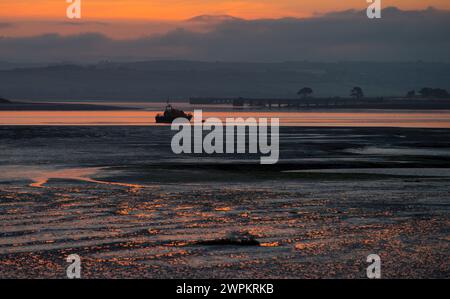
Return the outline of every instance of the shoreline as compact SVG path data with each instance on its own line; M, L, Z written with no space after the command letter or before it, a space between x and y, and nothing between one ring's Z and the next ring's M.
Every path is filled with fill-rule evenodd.
M120 107L104 105L100 105L89 103L84 104L80 103L56 103L34 102L27 102L11 101L8 103L0 103L0 111L109 111L128 110L132 110L137 108L125 107Z
M186 101L173 101L172 104L178 108L186 111L201 110L205 112L214 112L245 113L255 112L266 113L366 113L441 113L450 112L450 105L446 106L432 106L425 107L405 106L399 107L387 105L385 106L362 106L364 105L355 106L347 105L321 107L311 106L307 107L303 106L297 107L276 107L250 106L236 107L231 105L205 104L193 104ZM34 102L34 101L18 99L19 100L6 100L7 102L0 101L0 111L112 111L127 110L148 111L150 112L163 110L167 102L163 101L129 101L129 102L109 100L89 100L85 101L69 100L49 101L43 100Z

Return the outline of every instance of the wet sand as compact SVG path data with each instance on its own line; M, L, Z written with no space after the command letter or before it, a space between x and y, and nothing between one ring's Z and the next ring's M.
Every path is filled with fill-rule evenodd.
M449 167L450 131L445 129L345 128L281 128L281 163L271 166L260 166L255 157L221 156L173 156L168 142L172 134L167 127L0 127L0 164L3 170L0 177L0 278L65 278L66 256L77 253L82 257L82 274L84 278L365 278L366 256L375 252L382 257L382 275L386 278L449 278L450 228L450 179L447 174ZM251 235L260 245L242 246L232 242L221 242L230 236Z

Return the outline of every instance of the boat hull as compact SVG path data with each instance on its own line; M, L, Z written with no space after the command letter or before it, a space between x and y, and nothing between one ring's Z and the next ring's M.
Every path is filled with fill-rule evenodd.
M157 116L155 117L156 123L163 123L170 124L176 119L181 118L188 119L186 120L191 121L192 117L191 115L187 115L189 116L181 117L175 117Z

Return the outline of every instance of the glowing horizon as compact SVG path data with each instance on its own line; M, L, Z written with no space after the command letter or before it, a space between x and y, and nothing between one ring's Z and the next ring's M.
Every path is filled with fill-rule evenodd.
M243 0L126 0L82 0L82 9L83 19L169 20L182 20L201 15L230 15L247 19L293 17L307 17L334 11L353 9L364 9L368 5L366 0L348 0L344 2L335 0L303 0L301 4L296 0ZM34 19L38 18L51 19L65 19L65 12L68 5L65 0L36 0L32 1L24 0L3 0L0 4L0 17L8 19ZM441 9L450 9L450 0L390 0L384 2L384 7L393 6L406 10L424 9L431 6Z

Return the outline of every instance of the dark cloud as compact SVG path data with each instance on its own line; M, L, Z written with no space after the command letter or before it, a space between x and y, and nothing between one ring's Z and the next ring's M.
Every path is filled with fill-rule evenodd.
M65 60L77 62L107 59L137 60L161 58L232 61L278 61L301 60L328 61L350 60L385 61L450 61L450 12L431 9L419 11L404 11L394 8L388 8L383 11L382 19L370 20L365 16L365 11L349 11L333 13L309 19L299 19L291 18L271 20L267 19L250 21L237 19L229 20L216 26L214 30L199 33L180 28L161 35L131 40L114 40L99 34L88 33L74 36L47 35L25 38L0 38L0 60L60 61Z
M57 22L53 23L56 25L65 26L89 26L93 25L106 26L110 25L110 23L104 22L97 22L99 21L93 22L89 22L71 21L66 21L62 22Z

